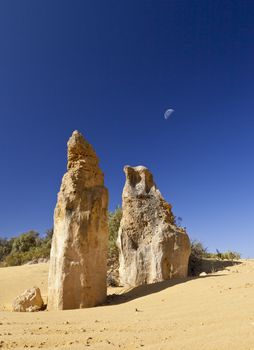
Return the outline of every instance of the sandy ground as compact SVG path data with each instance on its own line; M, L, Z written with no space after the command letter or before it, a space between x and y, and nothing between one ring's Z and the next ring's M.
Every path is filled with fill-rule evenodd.
M179 350L183 349L200 350L226 350L254 350L254 260L249 260L220 272L202 277L189 279L182 281L166 282L134 289L125 293L120 288L108 291L121 294L110 298L111 302L109 305L88 309L52 312L46 311L34 313L15 313L9 311L13 298L25 289L34 285L39 286L46 301L48 264L29 265L18 267L0 268L0 315L0 348L7 349L22 349L26 348L41 349L71 349L75 350L84 349L152 349Z

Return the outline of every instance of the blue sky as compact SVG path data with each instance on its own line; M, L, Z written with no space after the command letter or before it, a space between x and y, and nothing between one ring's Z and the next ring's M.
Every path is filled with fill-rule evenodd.
M155 180L165 199L172 203L174 214L181 217L191 237L199 239L211 250L238 250L246 257L254 257L254 186L254 136L253 99L254 83L254 1L205 0L101 1L65 1L1 0L0 5L0 134L1 160L0 183L1 194L0 207L0 235L4 237L16 235L30 229L35 229L42 233L52 226L56 197L66 166L66 143L73 130L78 129L95 148L105 175L105 182L110 192L110 208L114 209L120 202L124 180L123 165L145 165L153 172ZM163 116L168 107L175 111L167 121Z

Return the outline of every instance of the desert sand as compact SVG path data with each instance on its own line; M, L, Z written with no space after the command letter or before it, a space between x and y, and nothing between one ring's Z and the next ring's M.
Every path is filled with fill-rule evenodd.
M48 264L27 265L16 267L0 268L0 348L7 349L78 349L161 349L174 350L178 349L209 350L237 349L248 350L254 349L254 260L242 260L240 264L229 267L222 271L202 277L163 282L156 284L139 287L125 292L122 288L109 288L109 294L114 293L118 295L109 297L108 305L87 309L60 311L44 311L33 313L24 313L10 312L12 300L24 290L35 285L40 287L45 302L47 297L47 286Z

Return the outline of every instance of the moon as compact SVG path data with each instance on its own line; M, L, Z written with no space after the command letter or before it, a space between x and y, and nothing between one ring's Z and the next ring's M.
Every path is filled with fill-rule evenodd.
M174 111L173 109L167 109L164 114L164 118L167 120Z

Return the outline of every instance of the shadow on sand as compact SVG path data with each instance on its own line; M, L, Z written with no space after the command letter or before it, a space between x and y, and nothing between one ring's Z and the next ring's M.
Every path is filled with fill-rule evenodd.
M185 283L199 278L220 277L223 275L214 275L212 274L218 271L223 271L227 267L237 265L242 263L238 261L231 261L211 259L205 259L196 264L197 269L194 275L183 279L179 279L169 280L151 284L146 284L133 288L129 290L125 290L122 294L113 294L108 296L105 305L115 305L123 303L139 298L152 294L157 293L163 290L174 286L181 283ZM203 277L198 277L200 272L212 273L211 275L201 276Z
M196 277L190 277L182 279L177 279L164 281L156 283L150 284L145 284L125 291L121 294L115 294L109 295L107 298L107 302L103 305L115 305L120 304L139 298L152 294L157 293L163 290L174 286L178 284L184 283L200 278L219 277L222 275L218 276L212 275L206 275L208 276Z

